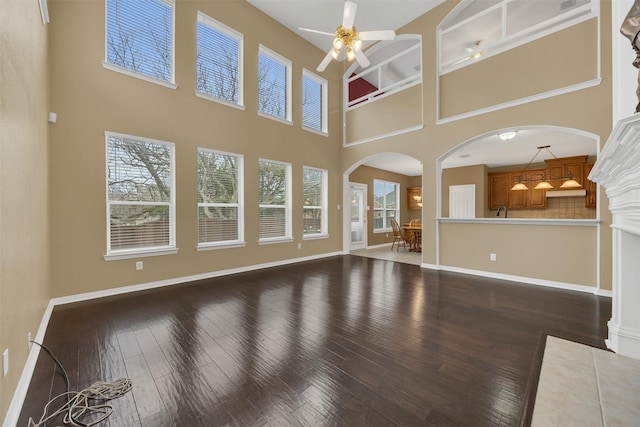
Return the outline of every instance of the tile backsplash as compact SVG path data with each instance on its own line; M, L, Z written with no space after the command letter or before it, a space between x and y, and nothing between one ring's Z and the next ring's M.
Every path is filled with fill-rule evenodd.
M508 212L508 218L534 218L557 219L596 219L596 208L589 208L585 207L585 197L558 197L547 199L547 209L510 209Z

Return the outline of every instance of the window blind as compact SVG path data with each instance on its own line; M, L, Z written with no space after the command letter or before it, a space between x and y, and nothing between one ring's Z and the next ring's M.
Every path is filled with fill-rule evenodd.
M106 61L111 64L165 81L173 83L174 38L173 34L174 24L174 0L107 0L106 35Z
M243 157L239 155L224 153L203 149L198 149L198 242L201 244L239 241L243 239L242 188L241 181L243 161Z
M259 112L266 114L285 120L289 120L288 105L287 106L288 96L288 65L267 52L261 50L259 54L258 87Z
M319 131L324 131L323 126L323 111L324 107L323 102L323 85L305 73L303 77L302 123L304 127Z
M283 238L290 237L290 199L289 195L290 165L283 163L260 160L259 165L259 240L278 238Z
M241 46L243 39L242 35L199 12L197 26L197 54L196 75L197 79L196 88L198 92L235 104L242 104L241 87L242 74L241 65Z
M107 200L109 220L107 254L124 250L160 248L175 246L174 227L173 162L173 144L160 142L113 134L107 134Z

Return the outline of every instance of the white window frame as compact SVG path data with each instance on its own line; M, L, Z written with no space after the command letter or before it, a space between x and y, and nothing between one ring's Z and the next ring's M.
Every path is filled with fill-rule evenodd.
M197 11L197 22L201 23L209 27L213 30L222 34L229 38L236 40L238 44L238 74L237 78L238 86L238 102L234 103L208 94L200 91L196 88L196 96L205 99L243 110L245 109L244 100L243 82L244 76L243 60L244 56L244 35L230 27L210 17L202 12ZM196 49L197 51L197 42Z
M301 90L302 98L301 106L302 116L301 120L303 129L312 132L317 133L324 136L328 136L328 82L325 78L320 77L306 69L303 68L302 75L302 86ZM321 129L315 129L304 125L304 83L305 79L309 79L317 83L321 86L321 112L320 110L321 118Z
M174 254L178 252L176 245L176 207L175 203L176 197L175 174L175 143L136 136L106 131L105 134L105 166L106 228L107 252L104 258L106 261L113 260L162 255ZM109 199L109 137L134 140L145 143L160 144L170 147L171 158L170 161L170 177L171 189L169 202L111 202ZM145 205L169 205L169 244L162 246L146 247L130 249L111 249L111 223L110 208L112 204Z
M394 182L383 180L377 179L373 179L373 186L373 232L376 233L384 233L392 231L392 227L391 224L386 224L387 220L386 212L391 210L395 211L395 215L394 219L400 223L400 184ZM386 198L382 200L384 200L384 208L375 208L375 188L377 182L382 183L383 182L385 189L387 185L394 185L395 187L396 198L395 203L395 208L391 209L386 207ZM375 219L375 215L376 211L383 211L383 228L376 228Z
M175 82L175 0L154 0L165 4L171 8L171 77L169 81L164 80L156 77L108 62L109 38L108 17L108 5L110 0L105 0L105 56L102 62L103 68L113 71L172 89L178 88Z
M320 209L321 213L321 231L318 233L313 233L305 234L303 229L303 240L307 240L325 238L329 237L328 232L328 170L305 166L303 166L303 194L304 196L304 170L307 169L321 172L321 186L322 204L319 206L306 205L303 197L303 217L305 209Z
M237 177L238 199L237 203L197 203L198 209L198 224L199 222L199 208L207 206L210 207L236 207L238 210L237 216L238 226L238 234L237 239L233 240L206 242L198 242L197 247L198 251L236 247L242 247L246 246L244 235L245 222L244 215L244 156L239 154L198 147L198 153L203 152L236 157L238 161L238 175ZM200 177L197 178L199 182Z
M260 100L258 99L257 111L259 116L265 117L285 124L292 125L292 86L292 62L288 59L266 47L261 44L259 45L258 64L258 79L260 75L259 65L260 59L260 55L264 55L269 57L273 60L278 62L285 66L286 70L285 82L286 86L285 103L286 101L285 112L286 116L285 119L260 111ZM257 81L258 89L258 98L259 96L259 81Z
M259 238L258 242L260 245L265 244L293 242L292 233L292 167L291 163L261 158L258 159L258 176L260 167L263 162L267 163L280 164L285 166L285 176L286 186L285 205L282 207L285 211L285 236L274 237L270 238ZM271 205L259 203L259 210L262 208L277 208L281 206L277 205Z

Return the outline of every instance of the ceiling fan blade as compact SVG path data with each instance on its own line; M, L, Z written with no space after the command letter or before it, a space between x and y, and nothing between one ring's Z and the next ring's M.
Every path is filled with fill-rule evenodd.
M346 1L344 7L344 12L342 26L346 29L350 30L353 26L355 19L356 12L357 8L357 4L350 1Z
M396 36L395 31L391 30L379 30L377 31L365 31L359 32L359 38L362 40L393 40Z
M357 61L363 69L364 68L371 64L370 63L370 62L363 52L359 50L354 50L355 55Z
M315 33L325 35L334 36L334 33L332 33L316 30L307 28L299 27L298 30L303 31Z
M329 52L322 61L319 65L316 70L319 72L323 72L331 61L332 60L332 56L331 52Z

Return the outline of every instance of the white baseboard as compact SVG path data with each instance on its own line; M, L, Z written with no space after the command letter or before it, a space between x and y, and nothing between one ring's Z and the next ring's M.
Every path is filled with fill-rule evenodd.
M561 282L552 281L535 278L519 276L476 270L454 267L441 265L434 268L441 270L479 276L484 277L517 282L522 283L562 289L594 294L601 296L607 296L611 297L611 291L603 290L594 287Z

